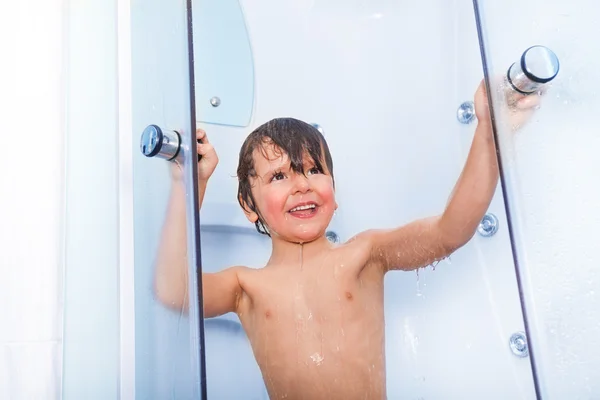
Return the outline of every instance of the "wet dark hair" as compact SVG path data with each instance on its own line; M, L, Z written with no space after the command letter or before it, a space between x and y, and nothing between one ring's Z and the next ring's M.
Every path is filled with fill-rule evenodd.
M256 206L255 200L252 194L250 178L256 178L253 154L257 148L267 158L266 149L272 146L277 155L287 154L290 160L291 168L294 172L304 174L303 157L307 154L313 161L317 169L323 173L326 169L333 179L333 167L332 158L327 143L321 132L311 125L302 121L292 118L276 118L265 123L251 132L244 142L240 151L237 171L238 183L238 200L243 209L248 212L254 212L259 216L255 224L258 232L270 236L260 212ZM323 168L323 162L327 168Z

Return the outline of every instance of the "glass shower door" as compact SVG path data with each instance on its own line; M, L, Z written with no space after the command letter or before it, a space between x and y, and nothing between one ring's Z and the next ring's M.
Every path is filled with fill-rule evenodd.
M511 225L511 239L527 326L530 355L539 399L580 399L597 398L600 394L600 295L598 239L600 192L598 185L600 138L597 126L597 111L600 106L598 75L600 68L600 47L597 36L600 8L596 2L589 0L575 2L530 0L495 0L482 2L474 1L491 102L495 119L497 144L499 148L504 192ZM524 72L520 78L534 79L540 68L560 69L556 78L544 84L541 99L541 108L514 134L510 121L511 110L510 98L516 94L506 76L509 68L515 62ZM522 59L524 51L534 45L544 46L557 56L559 65L547 56L553 53L546 52L539 65L527 55Z
M200 295L200 260L195 127L193 86L193 56L191 40L191 2L183 0L172 2L132 0L131 5L131 76L133 151L133 185L135 284L135 398L144 399L206 399L202 314ZM158 301L164 276L177 268L181 269L181 301L169 307Z

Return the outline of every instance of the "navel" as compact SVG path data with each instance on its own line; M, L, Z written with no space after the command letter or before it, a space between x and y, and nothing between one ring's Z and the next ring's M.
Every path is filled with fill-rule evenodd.
M270 310L268 310L265 312L265 316L268 320L272 315L272 314Z
M352 300L353 298L353 296L351 292L346 292L345 295L348 300Z

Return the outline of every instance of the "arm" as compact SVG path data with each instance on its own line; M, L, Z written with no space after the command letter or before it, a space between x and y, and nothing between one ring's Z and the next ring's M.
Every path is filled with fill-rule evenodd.
M418 220L400 228L384 231L369 231L368 238L372 250L370 259L374 264L382 267L384 271L395 269L411 270L429 265L446 257L467 243L473 236L494 195L498 180L498 166L485 87L482 81L475 95L475 104L478 124L466 163L443 213L439 216ZM540 103L537 96L521 97L511 116L511 121L515 126L519 126L530 117L532 110Z
M426 266L449 255L469 241L486 211L494 194L498 179L498 170L494 143L490 123L480 122L476 130L473 142L464 168L456 184L450 199L442 215L418 220L396 229L371 231L369 235L372 251L372 259L386 271L392 269L410 270Z
M167 306L179 310L185 310L188 306L188 281L185 188L181 171L178 165L173 163L171 167L173 174L170 196L156 261L156 269L154 287L156 298ZM216 273L203 273L203 301L206 318L236 310L239 296L241 289L237 277L238 268L232 268ZM205 131L197 130L197 138L203 142L198 144L197 152L203 156L198 164L198 202L201 207L209 178L214 170L218 162L217 155L208 141Z
M169 307L180 311L188 309L188 286L187 243L185 211L185 189L183 183L175 181L173 185L166 218L162 233L161 242L156 263L155 292L157 298L164 304ZM209 318L236 311L241 292L237 274L241 267L232 267L216 273L202 273L202 300L204 307L204 317ZM199 185L199 203L203 199L206 187L206 183Z
M188 308L188 283L186 213L185 196L185 186L182 179L174 176L165 220L161 234L160 246L157 254L154 286L156 298L167 306L176 309ZM206 187L206 182L198 188L200 206ZM173 170L179 167L173 164ZM175 176L178 171L174 171Z

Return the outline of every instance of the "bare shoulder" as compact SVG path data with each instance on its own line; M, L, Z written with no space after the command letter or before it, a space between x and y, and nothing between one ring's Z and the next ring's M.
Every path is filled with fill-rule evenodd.
M265 272L264 268L255 268L244 266L237 266L231 268L235 270L236 277L243 292L247 294L251 294L265 279Z
M236 274L237 274L239 278L254 276L262 270L262 268L256 268L245 266L234 266L236 267L231 267L236 270Z
M377 266L377 262L374 262L373 251L373 239L375 231L373 230L368 230L360 233L351 238L343 245L339 247L340 251L344 252L343 257L353 260L352 264L356 269L356 273L360 274L367 270L378 270L378 268L372 268Z

